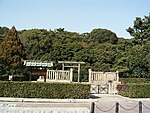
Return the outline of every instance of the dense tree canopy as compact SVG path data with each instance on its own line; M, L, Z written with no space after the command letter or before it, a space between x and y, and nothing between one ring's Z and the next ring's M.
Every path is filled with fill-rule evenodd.
M7 31L8 33L9 28L5 27L1 27L0 25L0 43L4 38Z
M117 38L116 34L111 31L106 29L102 29L98 28L99 29L95 29L91 31L90 36L91 40L96 41L100 43L106 42L113 43L113 44L117 42L118 38Z
M57 64L54 67L58 69L61 68L57 63L59 61L82 61L87 63L82 66L81 72L82 78L87 79L88 73L89 68L96 71L120 71L120 77L145 77L150 78L150 36L149 32L150 28L150 17L146 15L144 19L136 18L135 22L133 27L129 27L128 32L134 37L131 39L118 38L115 33L109 30L100 28L94 29L89 33L85 33L81 34L74 32L65 31L65 29L61 28L53 30L38 29L24 30L17 32L14 27L10 30L5 27L0 27L1 44L0 47L0 57L2 62L0 62L1 71L1 75L8 74L15 74L18 72L15 70L22 70L21 63L22 59L38 60L47 61L53 61Z

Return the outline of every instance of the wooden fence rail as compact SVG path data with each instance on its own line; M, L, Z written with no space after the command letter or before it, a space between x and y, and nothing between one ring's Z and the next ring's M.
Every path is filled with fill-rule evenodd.
M69 70L47 70L46 79L47 82L72 82L73 76L73 69L72 68ZM39 81L44 81L44 76L40 76L38 80Z

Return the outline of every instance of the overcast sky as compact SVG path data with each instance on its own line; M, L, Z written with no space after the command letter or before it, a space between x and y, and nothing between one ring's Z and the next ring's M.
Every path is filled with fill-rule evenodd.
M145 14L146 15L149 15L150 11L150 0L0 0L0 26L5 26L10 28L14 25L18 31L19 30L37 28L51 29L64 28L68 31L72 31L80 33L91 32L92 29L97 28L103 28L108 29L116 33L118 37L131 38L129 34L125 31L129 26L133 26L133 22L137 16L143 18Z

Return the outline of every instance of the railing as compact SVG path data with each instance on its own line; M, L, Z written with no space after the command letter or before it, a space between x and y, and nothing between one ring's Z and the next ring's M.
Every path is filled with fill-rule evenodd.
M112 107L105 109L104 109L98 106L93 102L92 101L91 106L90 111L91 109L90 113L95 113L95 111L101 112L104 113L104 112L107 113L111 112L112 113L113 110L114 112L115 113L123 113L120 111L131 111L133 113L135 109L138 109L138 112L135 113L146 113L142 111L147 110L148 112L147 113L149 112L150 113L150 107L144 104L143 102L139 101L137 104L132 107L128 108L127 108L123 106L117 102L116 101L116 105L115 103Z
M72 82L73 74L73 70L71 67L70 71L62 70L47 70L46 81L49 82L53 81L54 82ZM39 76L41 77L37 80L39 81L43 81L44 80L44 76Z
M89 71L89 83L93 85L91 89L91 92L93 92L93 88L95 92L101 93L101 91L99 91L100 87L105 90L105 92L109 93L110 94L116 94L118 93L117 89L117 85L120 84L119 80L118 71L114 72L98 72L92 71L90 68ZM103 87L104 85L104 89ZM97 88L97 92L96 90ZM108 87L105 87L106 86Z
M89 82L92 83L100 83L104 84L109 82L110 81L119 81L118 71L116 72L98 72L92 71L90 68L89 71Z

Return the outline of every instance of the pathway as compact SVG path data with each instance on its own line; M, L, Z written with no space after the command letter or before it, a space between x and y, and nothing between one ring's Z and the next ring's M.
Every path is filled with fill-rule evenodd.
M143 107L143 113L150 113L150 99L132 99L120 96L121 95L117 95L99 94L93 94L95 95L91 95L91 99L24 99L10 98L6 98L0 97L0 113L89 113L90 112L90 108L91 102L95 101L95 113L115 113L115 103L118 102L119 102L120 106L119 113L138 113L138 103L140 100L144 104ZM18 110L18 112L17 112L14 110ZM102 112L104 111L109 111L107 112ZM23 112L26 111L28 112Z

